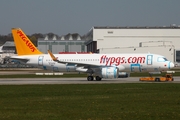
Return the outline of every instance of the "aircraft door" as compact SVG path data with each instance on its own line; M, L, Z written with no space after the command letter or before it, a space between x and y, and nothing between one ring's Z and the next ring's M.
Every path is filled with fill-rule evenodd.
M59 71L58 67L53 67L53 71L55 72L59 72Z
M140 72L141 71L140 64L131 64L131 71L134 72Z
M153 64L153 55L147 55L147 70L150 71L154 71Z
M153 55L147 55L147 65L152 65L153 61Z
M41 66L43 65L43 60L44 56L39 56L38 59L38 65Z
M68 72L75 71L75 64L67 64L66 67L66 71Z

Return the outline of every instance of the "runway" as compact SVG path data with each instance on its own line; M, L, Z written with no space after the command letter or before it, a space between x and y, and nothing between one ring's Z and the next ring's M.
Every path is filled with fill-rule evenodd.
M128 78L112 79L104 79L101 81L87 81L86 78L0 78L0 85L20 85L37 84L102 84L119 83L180 83L180 77L174 77L174 81L170 82L145 82L139 81L139 78L137 77L130 77Z

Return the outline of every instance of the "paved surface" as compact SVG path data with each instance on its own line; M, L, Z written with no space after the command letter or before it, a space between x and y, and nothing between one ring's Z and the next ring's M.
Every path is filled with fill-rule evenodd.
M0 78L0 85L16 85L33 84L95 84L112 83L155 83L153 82L145 82L139 81L139 78L137 77L131 77L127 78L113 79L104 79L101 81L87 81L86 78ZM180 77L174 77L174 81L172 82L165 82L168 83L180 83ZM165 83L163 82L155 82L158 83Z
M87 79L85 78L0 78L0 85L16 85L33 84L95 84L112 83L155 83L153 82L145 82L139 81L139 78L137 77L130 77L128 78L110 79L102 79L102 81L87 81ZM40 72L40 70L33 69L23 70L21 68L21 71L17 70L13 70L7 71L2 70L0 71L0 75L15 74L35 74L36 72ZM174 81L172 82L165 82L168 83L180 83L180 77L174 77ZM165 83L163 82L155 82L158 83Z
M10 70L3 69L3 71L1 67L0 71L0 75L7 75L20 74L31 74L40 73L38 72L42 73L47 72L51 72L49 71L34 69L8 69Z

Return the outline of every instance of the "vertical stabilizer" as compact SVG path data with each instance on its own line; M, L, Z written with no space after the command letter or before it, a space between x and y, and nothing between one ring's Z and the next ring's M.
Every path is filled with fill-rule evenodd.
M43 53L39 51L29 39L25 34L20 28L12 28L12 32L14 40L14 42L16 46L17 54L20 55L30 55L43 54Z

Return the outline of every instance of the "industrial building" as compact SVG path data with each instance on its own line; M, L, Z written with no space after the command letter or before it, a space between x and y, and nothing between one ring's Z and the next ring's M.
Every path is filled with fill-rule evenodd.
M16 51L14 42L10 41L5 42L1 47L0 45L0 64L4 64L6 61L5 61L7 57L14 56Z
M51 50L53 53L74 52L82 52L105 53L152 53L164 55L167 59L174 62L179 64L180 66L180 26L177 26L173 24L173 25L168 26L156 27L98 27L96 26L91 28L89 32L84 36L83 37L76 33L77 34L69 34L59 37L55 36L51 38L47 36L44 37L46 38L39 38L37 42L38 48L38 49L44 53L47 53L47 50ZM15 47L13 42L6 42L1 48L0 63L3 63L3 58L10 55L15 53Z
M50 50L54 53L65 52L86 52L85 40L83 40L81 36L78 34L68 34L64 36L62 36L59 38L58 39L55 35L53 38L49 38L47 35L45 38L39 38L38 41L38 49L44 53L47 53L48 50Z
M92 27L86 36L86 40L87 52L92 51L90 52L99 53L152 53L164 55L167 59L176 63L176 62L180 62L180 26L177 26L173 24L173 25L169 26L155 27Z

